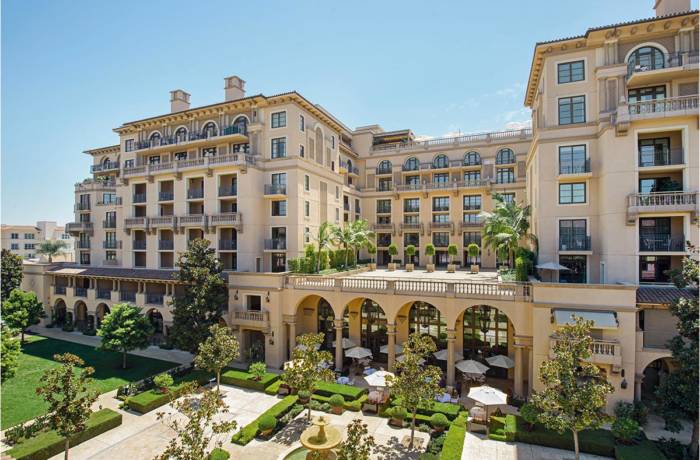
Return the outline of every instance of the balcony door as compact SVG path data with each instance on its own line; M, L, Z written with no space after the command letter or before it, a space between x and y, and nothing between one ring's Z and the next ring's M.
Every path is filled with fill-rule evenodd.
M560 250L582 250L586 249L587 223L585 219L571 219L567 220L559 220L559 228Z

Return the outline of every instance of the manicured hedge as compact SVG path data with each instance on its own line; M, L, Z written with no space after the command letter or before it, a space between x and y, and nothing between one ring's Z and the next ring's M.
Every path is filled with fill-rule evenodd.
M417 411L418 414L428 416L428 420L434 413L442 413L450 420L454 420L462 409L461 405L449 403L434 402L430 407L419 407ZM401 402L400 398L394 398L391 402L391 406L401 405Z
M187 383L195 381L202 385L208 382L212 375L206 371L196 370L183 376L176 378L174 385L169 388L169 393L161 393L159 389L152 389L138 394L128 398L126 402L130 409L143 414L147 413L172 401L172 399L181 395Z
M357 399L353 401L347 401L346 399L342 407L346 410L357 412L361 410L363 404L368 400L368 394L363 394ZM312 394L312 399L318 401L322 403L330 403L330 397L328 397L316 394Z
M367 389L354 386L339 384L335 383L319 382L316 386L315 394L327 397L329 397L335 394L340 394L347 401L353 401L357 399L368 391Z
M229 369L221 374L221 383L259 391L265 391L267 387L279 380L279 374L267 373L260 380L254 380L252 374L245 371L233 369Z
M61 436L55 431L47 431L30 438L22 441L16 445L6 453L17 460L45 460L64 451L65 443L65 438ZM122 424L122 415L110 409L102 409L92 414L87 422L85 430L70 438L70 447L80 444Z
M279 391L279 388L282 383L279 379L274 382L265 388L264 392L269 395L277 395Z
M633 445L621 445L619 444L615 446L615 458L618 460L665 460L666 456L660 451L654 442L647 439L644 439Z
M549 430L536 423L532 431L528 431L528 424L521 417L513 415L506 415L505 430L514 431L514 440L520 442L567 450L574 450L574 443L572 434L568 432L560 434L555 431ZM581 452L608 457L615 457L615 438L609 430L601 429L595 430L585 430L579 433L579 444ZM509 432L506 436L512 436Z
M462 414L452 422L446 436L440 456L440 460L460 460L462 457L463 446L466 433L466 426L467 414Z
M227 451L220 448L216 448L212 450L208 457L208 460L226 460L230 458L230 455Z
M256 419L252 422L244 427L232 437L232 442L239 445L245 446L257 435L259 427L258 426L258 422L264 415L271 415L277 419L278 419L285 415L297 403L298 397L297 395L288 395L269 409L263 413Z

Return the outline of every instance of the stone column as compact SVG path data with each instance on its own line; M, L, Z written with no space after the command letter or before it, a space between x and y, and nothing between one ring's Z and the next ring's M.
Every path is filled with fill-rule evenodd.
M447 378L446 385L454 387L455 379L455 358L454 345L456 338L456 331L453 329L447 329Z
M644 377L643 374L637 374L635 375L634 390L634 400L637 401L641 401L642 391L642 382Z
M394 367L396 355L395 351L396 337L396 328L395 324L387 324L388 348L388 369L390 372L394 372Z
M534 358L534 350L532 347L528 347L528 391L527 396L529 397L533 390L534 378L534 364L533 366Z
M523 365L522 352L522 347L516 345L515 350L515 356L514 379L514 394L519 397L523 397L523 374L522 369Z
M343 349L342 344L343 320L339 319L334 320L335 334L335 344L336 342L335 351L335 370L339 372L342 371L343 361Z
M288 341L289 353L290 359L291 359L293 351L296 346L296 323L294 322L288 322Z

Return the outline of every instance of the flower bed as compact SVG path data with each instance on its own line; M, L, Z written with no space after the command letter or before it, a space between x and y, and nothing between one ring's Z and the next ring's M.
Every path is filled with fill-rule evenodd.
M22 440L6 453L10 456L17 460L42 460L47 459L64 451L65 445L65 438L61 436L55 431L46 431L28 439ZM70 438L70 448L95 437L122 424L122 415L110 409L103 409L93 413L88 420L86 426L85 430Z
M126 404L130 409L143 414L147 413L170 402L181 395L187 384L194 381L201 385L207 383L211 378L211 374L202 370L197 370L185 375L177 377L174 384L168 388L168 393L161 393L159 389L153 389L142 392L130 397L126 400Z
M279 380L279 374L267 373L260 380L255 380L252 374L246 371L234 369L229 369L221 374L221 383L259 391L264 391L271 385Z
M288 395L279 402L263 413L259 417L249 424L244 427L232 437L232 442L239 445L245 446L258 434L259 428L258 423L261 418L266 415L271 415L278 420L290 411L297 402L299 396L293 395Z

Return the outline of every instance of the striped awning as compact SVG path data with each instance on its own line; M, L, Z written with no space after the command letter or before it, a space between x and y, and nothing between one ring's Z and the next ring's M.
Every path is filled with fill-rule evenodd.
M558 327L567 324L574 324L573 316L580 317L589 321L593 321L593 328L600 329L618 329L618 323L616 313L612 311L593 311L583 310L561 309L553 309L553 321Z

